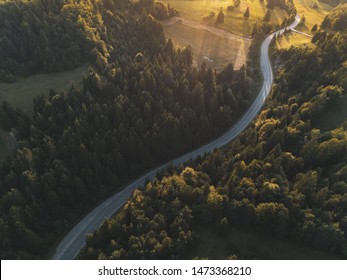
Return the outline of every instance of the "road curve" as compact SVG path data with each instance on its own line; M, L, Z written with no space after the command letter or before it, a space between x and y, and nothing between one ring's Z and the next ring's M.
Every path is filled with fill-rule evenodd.
M215 140L205 145L172 161L166 163L153 169L127 186L121 191L111 197L99 205L86 216L76 225L71 230L64 238L57 247L52 259L74 259L85 244L86 233L95 231L103 222L107 218L111 216L124 205L135 189L143 185L147 179L153 179L158 171L163 169L171 163L175 165L181 164L191 159L203 155L227 144L239 135L251 122L257 115L261 109L270 91L273 80L273 74L268 53L270 43L275 34L282 34L287 29L292 29L296 27L300 21L300 17L297 15L294 22L286 28L282 29L267 36L261 46L260 63L261 71L264 79L262 87L257 97L251 106L239 121L227 132Z

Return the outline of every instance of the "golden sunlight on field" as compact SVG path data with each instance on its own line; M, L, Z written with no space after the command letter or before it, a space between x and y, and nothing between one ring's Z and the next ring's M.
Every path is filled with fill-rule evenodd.
M305 18L305 22L301 24L297 27L298 30L306 32L310 32L312 28L315 24L320 25L326 15L331 11L333 7L328 4L320 2L316 0L294 0L294 3L298 13L302 18L303 14Z
M231 62L233 63L235 68L240 68L246 61L249 46L251 41L228 33L213 27L202 25L192 21L186 20L181 20L171 24L164 24L164 29L166 36L172 38L173 41L176 47L185 47L189 44L192 48L194 56L194 62L199 66L204 61L210 66L217 69L221 69Z
M311 38L307 36L300 34L292 32L291 33L285 34L276 40L276 44L279 49L287 49L294 45L294 46L298 47L310 45L310 46L314 46L313 45L311 42Z
M225 16L223 24L218 25L218 27L235 34L242 36L250 37L254 24L258 22L261 23L266 11L266 3L258 0L242 0L239 7L235 7L233 10L229 11L227 7L233 5L233 1L229 0L212 0L208 1L204 0L195 0L191 1L187 0L163 0L161 1L168 4L172 7L178 10L183 18L192 20L209 25L214 26L216 21L216 16L215 16L209 19L206 18L212 13L217 15L221 9ZM272 25L275 26L282 23L283 20L287 15L286 11L277 8L272 10L271 21ZM248 19L243 16L248 6L251 14Z

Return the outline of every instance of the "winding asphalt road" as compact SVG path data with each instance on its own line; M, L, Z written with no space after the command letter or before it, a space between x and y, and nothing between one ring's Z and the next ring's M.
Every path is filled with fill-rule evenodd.
M257 115L263 106L267 96L270 92L273 80L273 74L268 53L270 43L275 34L282 34L287 29L294 29L300 21L299 16L296 16L295 21L288 27L268 35L262 44L261 48L260 65L264 81L261 89L257 97L254 102L241 119L227 132L212 142L180 157L172 161L166 163L153 169L127 186L123 190L109 198L94 209L76 225L71 230L60 243L56 249L52 259L74 259L85 244L86 234L95 230L103 223L105 219L111 216L124 205L135 189L144 185L146 179L153 180L157 172L165 168L171 163L175 165L181 164L189 160L203 155L227 144L239 135L252 121Z

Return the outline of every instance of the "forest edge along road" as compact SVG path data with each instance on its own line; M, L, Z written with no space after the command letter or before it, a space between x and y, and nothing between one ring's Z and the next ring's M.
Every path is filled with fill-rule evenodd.
M74 259L85 244L86 234L95 230L103 223L105 219L111 216L122 207L135 189L140 186L143 186L146 180L152 180L156 175L158 171L162 170L170 164L176 165L181 164L189 160L205 154L225 145L237 137L251 122L257 115L264 104L266 98L270 92L273 80L273 75L268 53L270 43L274 35L282 34L287 29L294 29L300 21L300 17L296 15L294 22L287 27L273 33L267 36L261 45L260 64L262 74L264 79L262 87L256 99L240 120L235 124L225 133L213 141L176 159L163 164L153 169L138 179L135 180L119 192L100 204L86 216L76 225L72 229L63 239L57 247L52 259Z
M243 116L227 132L213 141L201 147L178 158L161 165L153 169L141 177L132 182L121 191L100 204L71 229L56 248L52 259L74 259L85 244L86 234L95 230L103 223L105 219L110 217L122 207L135 189L145 184L146 180L152 180L156 175L158 171L162 170L170 164L176 165L181 164L189 160L205 154L225 145L237 137L252 121L258 114L265 102L266 98L270 92L273 80L273 74L268 52L271 41L274 36L282 33L286 30L292 30L300 23L300 17L296 15L294 22L288 26L267 36L261 45L260 64L262 74L264 81L261 89L257 97L253 103Z

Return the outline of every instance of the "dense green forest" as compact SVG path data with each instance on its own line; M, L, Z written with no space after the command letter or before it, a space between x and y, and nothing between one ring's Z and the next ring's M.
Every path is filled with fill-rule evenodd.
M0 6L0 81L15 82L17 75L26 76L36 73L55 72L74 68L88 61L102 67L111 62L110 58L114 58L119 54L142 49L138 35L130 33L133 38L128 39L137 41L135 45L118 39L126 37L127 28L123 27L130 25L132 29L139 21L131 22L133 18L124 14L124 8L136 8L140 14L143 8L145 13L149 13L159 19L166 19L177 14L175 10L160 3L153 4L151 0L147 1L143 0L139 1L134 5L132 1L94 0L83 1L79 0L72 1L56 0L44 0L26 1L19 0L15 1L8 1ZM156 43L156 39L152 44L153 49L149 48L154 54L160 45ZM141 42L149 44L146 39ZM156 32L161 32L158 26ZM138 27L138 31L143 30ZM142 33L142 37L147 33Z
M318 130L318 120L328 107L333 107L343 100L347 87L347 53L346 24L338 24L346 18L347 6L343 6L332 12L324 21L321 28L312 39L313 47L297 48L293 47L288 50L275 51L276 61L275 82L270 99L258 118L240 137L227 146L185 166L172 168L144 187L135 191L132 197L114 218L106 221L97 231L87 236L87 245L80 255L81 259L132 259L187 258L198 245L200 228L213 228L215 236L228 234L229 228L243 228L267 234L272 237L287 240L326 252L337 258L347 258L347 122L341 123L327 131ZM233 258L276 258L251 249L253 256L243 254L231 243L226 248L227 254ZM209 242L200 238L200 243ZM198 255L193 257L207 257Z
M16 138L17 149L4 162L0 171L0 258L43 258L62 235L84 214L100 201L118 190L132 179L154 166L202 144L223 132L248 108L256 84L246 72L245 66L236 71L231 64L218 74L203 63L199 68L192 67L192 54L190 48L175 50L171 41L166 39L161 24L153 17L169 17L177 12L149 1L108 0L104 1L52 0L40 0L28 2L11 1L0 6L1 46L0 63L3 77L31 74L37 72L54 71L73 67L87 59L93 66L84 78L81 90L74 86L67 92L57 92L52 89L48 95L36 97L33 103L33 116L29 116L4 101L0 107L0 122L5 131L11 131Z
M72 68L80 65L89 58L91 49L97 49L102 47L102 23L101 18L90 10L87 5L78 6L72 2L65 5L65 1L57 0L39 0L37 1L8 1L0 6L0 47L1 51L0 56L0 81L14 82L17 75L27 76L34 73L40 72L44 73L49 72L59 71ZM76 12L77 8L84 8L83 12Z

